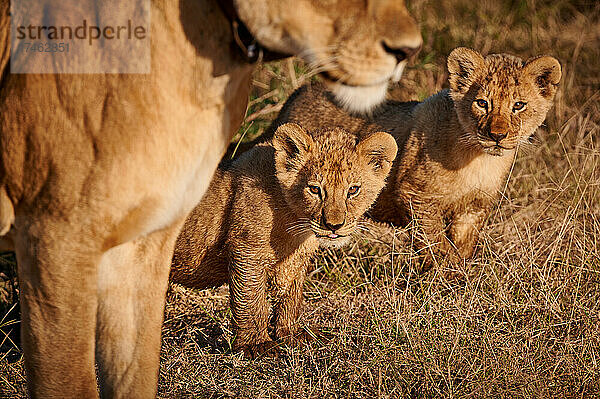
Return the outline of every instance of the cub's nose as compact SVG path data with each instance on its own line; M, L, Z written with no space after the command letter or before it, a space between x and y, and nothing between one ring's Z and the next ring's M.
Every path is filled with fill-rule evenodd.
M506 138L509 130L509 123L506 118L498 115L492 115L491 118L490 123L487 128L488 130L488 136L497 143Z
M490 131L489 133L489 137L497 143L498 143L502 140L507 137L507 134L504 132L498 132Z
M331 223L327 221L324 221L324 225L325 227L333 232L335 232L341 228L343 227L344 223Z
M397 62L401 62L416 55L420 51L421 47L420 43L417 47L410 47L406 46L400 47L396 47L389 45L385 42L382 42L383 47L386 52L390 54L395 56Z

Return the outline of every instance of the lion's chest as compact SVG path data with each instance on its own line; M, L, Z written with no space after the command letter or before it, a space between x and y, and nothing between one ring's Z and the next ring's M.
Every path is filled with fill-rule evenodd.
M503 157L496 157L484 154L475 158L469 163L463 167L457 170L446 170L441 175L438 183L441 189L439 190L442 195L441 201L449 205L459 202L464 202L476 199L481 199L485 201L493 201L502 189L506 174L510 166L510 159Z
M309 238L301 241L288 256L278 260L269 274L270 276L270 293L275 297L284 295L288 290L293 281L297 280L298 276L303 275L306 271L308 263L318 248L318 243L315 237L311 235Z
M504 186L506 175L510 167L512 158L506 157L495 157L485 154L475 158L469 163L458 169L451 169L432 161L419 163L417 167L407 170L403 176L398 194L404 198L404 202L419 203L424 205L441 207L444 212L476 200L480 200L484 202L494 201Z

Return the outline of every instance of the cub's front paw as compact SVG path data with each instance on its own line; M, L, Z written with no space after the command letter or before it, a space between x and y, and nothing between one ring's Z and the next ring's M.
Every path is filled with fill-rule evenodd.
M273 341L268 341L257 344L247 344L234 347L236 351L241 351L244 357L250 359L256 359L263 356L269 356L278 357L279 353L278 348L278 344Z

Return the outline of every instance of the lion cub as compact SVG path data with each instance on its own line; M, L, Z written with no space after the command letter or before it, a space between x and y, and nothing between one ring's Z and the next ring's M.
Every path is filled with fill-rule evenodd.
M256 146L231 163L219 167L204 198L188 217L177 240L172 265L171 280L189 287L206 288L229 283L231 305L236 336L234 346L252 357L269 348L271 343L269 332L270 307L267 300L269 294L274 308L274 337L288 339L298 330L296 323L301 309L303 286L308 260L319 246L342 246L357 229L360 218L373 203L384 185L397 151L396 141L388 133L376 132L361 139L340 129L322 130L309 134L296 124L284 124L278 128L271 142Z
M544 56L524 61L511 55L495 54L483 58L478 52L465 48L456 48L448 57L448 65L450 89L441 91L422 102L401 103L390 101L369 117L361 117L348 114L335 104L329 93L320 85L302 87L290 97L273 126L285 122L295 122L308 129L321 125L338 126L358 134L375 130L390 132L395 138L400 149L386 186L369 215L376 220L403 226L413 220L418 221L424 234L417 238L417 249L423 249L458 260L472 255L480 230L504 186L519 143L526 141L542 123L552 103L561 75L561 66L555 58Z

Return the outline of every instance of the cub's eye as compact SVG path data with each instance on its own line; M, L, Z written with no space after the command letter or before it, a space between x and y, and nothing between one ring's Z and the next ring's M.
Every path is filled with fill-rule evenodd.
M513 111L518 111L523 110L526 104L525 102L517 101L513 106Z
M482 99L478 99L474 101L478 107L487 111L488 107L488 104L486 100Z
M319 195L321 191L319 186L313 185L309 185L308 187L311 193L317 195Z
M349 187L348 192L348 198L349 198L358 194L360 190L360 186L356 185L352 185L354 186Z

